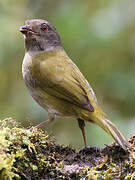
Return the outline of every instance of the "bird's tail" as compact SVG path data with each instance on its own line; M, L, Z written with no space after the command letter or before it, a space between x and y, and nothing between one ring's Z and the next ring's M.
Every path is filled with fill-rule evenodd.
M105 118L98 118L97 122L96 123L101 127L109 134L110 134L114 139L122 148L126 150L130 148L128 140L123 136L123 135L116 127L112 122Z
M100 111L92 112L92 113L87 111L87 114L86 111L83 113L81 114L84 115L81 119L86 119L84 120L90 121L97 124L98 125L102 128L109 134L113 137L116 142L125 150L130 149L130 146L128 141L123 135L116 127L112 122L107 119L105 114L104 114L102 110L98 109Z

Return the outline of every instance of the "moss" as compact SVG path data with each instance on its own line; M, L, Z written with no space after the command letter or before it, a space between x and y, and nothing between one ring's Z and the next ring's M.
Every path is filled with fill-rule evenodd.
M0 122L0 180L6 180L29 179L33 180L48 179L79 179L83 178L88 179L135 179L135 136L131 136L130 141L132 152L129 153L122 150L118 145L114 144L107 146L103 148L93 147L88 147L84 148L78 152L68 146L61 146L56 144L54 139L45 132L40 129L40 131L32 127L29 129L21 128L12 118L8 118Z

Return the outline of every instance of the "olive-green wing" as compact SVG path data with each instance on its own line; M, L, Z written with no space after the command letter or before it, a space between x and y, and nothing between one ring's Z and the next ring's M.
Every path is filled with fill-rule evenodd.
M61 57L64 59L60 60L56 60L52 58L52 59L48 61L44 61L40 62L39 68L38 70L36 66L36 71L38 71L36 74L38 85L42 90L51 95L58 98L69 102L92 112L94 111L91 101L94 101L93 94L91 94L92 90L82 74L75 64L67 57Z

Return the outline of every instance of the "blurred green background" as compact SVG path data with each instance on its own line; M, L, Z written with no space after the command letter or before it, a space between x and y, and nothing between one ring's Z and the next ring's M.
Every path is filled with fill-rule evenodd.
M106 0L97 0L93 1L87 0L84 1L80 0L27 0L20 1L16 0L0 0L0 120L10 116L23 124L22 125L26 127L31 124L35 125L47 119L47 113L40 107L36 103L29 94L22 78L21 70L21 66L24 54L24 41L22 35L19 31L19 27L24 24L24 21L28 19L39 18L46 19L52 22L56 27L61 36L64 48L65 48L69 56L73 59L92 86L97 96L98 101L100 105L108 115L111 120L115 123L128 139L135 131L135 54L135 0L117 0L110 1ZM83 145L82 137L76 119L71 119L57 118L56 121L44 128L50 133L56 137L58 143L65 144L69 144L80 149ZM89 146L90 145L102 145L112 142L112 138L101 129L95 125L88 123L86 125L86 133Z

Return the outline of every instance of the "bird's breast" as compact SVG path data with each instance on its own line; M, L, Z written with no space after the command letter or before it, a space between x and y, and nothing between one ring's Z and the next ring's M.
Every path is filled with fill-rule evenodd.
M27 87L29 88L33 87L31 88L35 88L36 86L35 80L32 75L32 68L31 70L32 66L32 60L31 56L27 53L26 53L23 60L22 68L22 72L23 78L25 82Z

